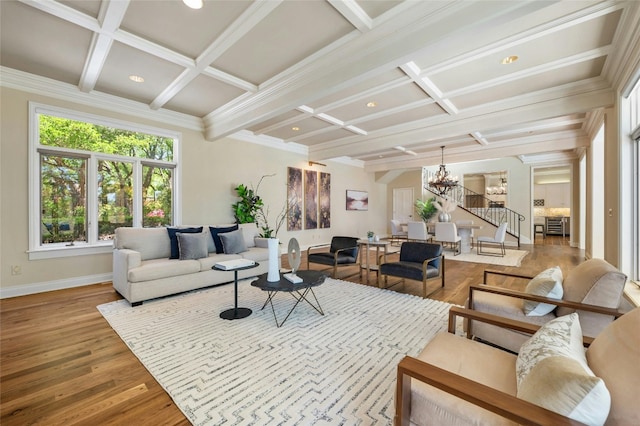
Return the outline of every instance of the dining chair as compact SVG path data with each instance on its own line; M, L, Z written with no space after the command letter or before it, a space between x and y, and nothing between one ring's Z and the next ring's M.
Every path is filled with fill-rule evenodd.
M461 238L458 234L456 224L452 222L437 222L435 225L435 241L442 243L443 245L447 245L451 246L454 251L454 256L461 254Z
M506 255L506 251L504 243L506 235L507 226L507 222L503 222L497 229L494 237L481 236L476 239L477 254L479 255L498 256L503 257ZM500 253L493 252L487 251L483 251L483 243L486 247L486 244L493 245L498 245L500 249Z
M408 240L415 241L427 241L431 240L432 236L428 234L426 224L424 221L412 221L408 223Z
M391 224L391 240L392 244L399 245L400 240L406 240L408 237L408 232L402 229L402 226L399 220L390 220Z

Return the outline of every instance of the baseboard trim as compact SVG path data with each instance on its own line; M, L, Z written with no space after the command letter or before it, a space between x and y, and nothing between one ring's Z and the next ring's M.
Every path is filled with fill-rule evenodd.
M85 286L88 285L96 284L112 280L112 273L106 273L104 274L99 274L45 282L5 287L0 288L0 299L23 296L33 294Z

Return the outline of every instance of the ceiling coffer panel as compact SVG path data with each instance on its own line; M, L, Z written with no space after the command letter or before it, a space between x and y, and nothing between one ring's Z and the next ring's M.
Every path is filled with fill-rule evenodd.
M311 146L322 143L329 142L349 137L354 136L354 133L348 130L340 128L336 128L335 130L332 130L308 137L294 139L293 141L304 145Z
M346 122L356 119L362 119L368 115L380 113L406 104L421 101L427 101L430 99L428 95L414 83L410 83L382 92L378 93L364 99L359 99L333 109L327 111L328 114ZM374 107L368 107L370 102L376 103Z
M403 2L399 0L388 1L382 0L377 0L373 1L369 0L356 0L356 2L365 12L370 18L374 19L401 3Z
M402 84L410 80L398 67L394 69L359 82L349 84L344 88L334 92L335 88L331 88L332 94L322 97L307 104L314 109L323 109L335 103L347 102L347 99L351 97L363 98L367 94L374 93L378 91L382 91L382 88L389 84L397 83Z
M115 94L121 97L149 104L183 71L182 67L121 43L114 42L110 50L96 85L96 90ZM129 79L130 74L145 78L143 84L135 83Z
M571 62L570 57L609 46L612 42L616 27L620 18L621 10L572 26L567 27L561 31L555 31L540 37L531 39L503 50L482 56L459 67L452 68L428 76L443 92L480 84L485 81L505 77L537 67L541 67L556 62L565 62L568 66ZM505 58L513 55L518 56L517 61L505 65L500 62Z
M165 108L177 111L186 111L190 114L200 117L204 117L205 115L244 93L244 91L233 86L223 83L216 79L204 75L200 75L193 80L181 91L168 102L164 107Z
M0 62L2 66L22 70L26 70L31 73L74 85L79 84L92 36L92 32L78 26L70 24L63 20L16 1L0 1Z
M291 120L297 117L301 119L305 116L307 116L306 114L297 110L292 110L277 116L265 121L259 123L247 129L257 134L262 134L270 128L276 128L284 126L283 122Z
M268 136L270 136L286 140L296 140L301 137L304 138L304 135L318 130L332 128L331 124L323 120L313 117L308 117L285 126L280 127L267 133Z
M90 16L97 19L98 17L102 1L103 0L57 0L61 3L72 8Z
M446 114L446 112L437 104L432 103L424 105L418 105L412 108L387 115L383 115L375 117L373 119L355 123L358 127L368 132L371 132L389 127L398 126L410 122L438 116Z
M472 107L487 103L488 100L497 101L520 95L523 95L572 83L573 82L598 77L601 73L605 62L605 58L598 58L598 59L582 62L558 69L551 70L546 72L491 87L471 93L451 98L451 101L460 109Z
M196 11L187 7L180 1L152 1L156 19L149 19L149 1L131 1L128 7L121 26L122 29L149 40L193 59L197 58L215 39L221 35L231 22L235 21L250 5L251 1L205 1L202 9Z
M250 82L259 85L354 30L353 26L327 2L311 1L284 1L276 9L258 23L243 37L210 65L216 68Z

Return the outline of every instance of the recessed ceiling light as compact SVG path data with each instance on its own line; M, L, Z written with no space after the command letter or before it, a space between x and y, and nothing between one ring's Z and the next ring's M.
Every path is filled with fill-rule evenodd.
M510 56L508 56L502 59L501 64L509 64L513 63L518 60L518 56L514 55Z
M145 81L143 77L136 75L131 75L130 74L129 79L137 83L142 83Z
M369 108L373 108L377 106L377 102L373 101L369 102L365 105Z
M203 7L203 0L183 0L183 3L187 6L193 9L199 9Z
M294 131L299 131L300 130L299 127L292 127L291 129Z

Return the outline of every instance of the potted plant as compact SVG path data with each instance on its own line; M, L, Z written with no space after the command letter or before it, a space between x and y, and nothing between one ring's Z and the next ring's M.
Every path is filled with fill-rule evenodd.
M424 201L420 200L416 200L415 205L416 212L424 222L428 222L437 212L438 210L434 204L436 201L436 197L431 198Z
M374 237L374 232L372 231L368 231L367 234L368 239L370 242L373 241Z
M234 216L237 223L256 223L261 230L260 235L261 238L276 238L278 232L286 219L293 202L292 200L287 200L287 202L280 212L276 217L275 223L275 227L271 227L268 222L269 210L262 199L258 194L259 187L265 177L271 177L276 175L274 173L269 175L263 175L255 189L249 187L243 184L238 185L235 190L240 198L240 200L233 204Z

